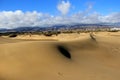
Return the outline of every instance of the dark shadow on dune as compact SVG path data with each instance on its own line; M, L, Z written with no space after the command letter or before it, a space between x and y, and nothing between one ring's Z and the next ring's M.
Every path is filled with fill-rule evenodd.
M71 59L71 54L70 53L64 46L58 45L57 48L60 53L66 57L66 58Z

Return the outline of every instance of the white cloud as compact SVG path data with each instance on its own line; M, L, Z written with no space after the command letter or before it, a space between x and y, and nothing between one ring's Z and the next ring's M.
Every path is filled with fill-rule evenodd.
M89 2L87 4L88 9L87 7L86 12L90 12L91 11L93 7L93 3Z
M71 5L71 3L69 1L65 2L66 1L62 1L57 5L57 9L63 14L61 15L65 15L69 12Z
M102 16L102 22L115 23L116 23L120 22L120 12L114 12L116 13L112 13L108 15L104 16Z
M120 12L113 13L106 15L102 15L96 12L91 12L93 5L92 3L87 4L88 8L84 11L79 12L75 13L70 16L67 16L68 11L69 12L71 5L71 3L69 1L65 2L66 1L61 1L57 6L58 10L63 14L61 16L57 16L48 14L35 11L31 12L27 11L29 12L24 12L20 10L12 11L1 11L0 14L0 28L8 28L25 27L31 27L36 26L43 27L50 26L58 24L66 24L83 23L117 23L119 22L120 24ZM65 16L62 16L63 15Z
M120 22L120 12L112 13L107 15L103 15L99 14L96 12L92 13L88 15L84 14L84 10L83 12L79 12L74 14L70 16L53 16L48 14L42 13L36 11L30 12L24 12L20 10L15 10L17 11L4 11L0 12L0 28L9 28L24 27L29 27L38 26L42 27L51 26L57 24L66 24L81 23L115 23Z
M12 11L4 11L0 12L0 28L5 28L3 27L7 28L5 27L10 28L21 27L26 26L24 27L29 26L31 26L29 27L34 26L41 26L41 24L40 24L44 19L48 19L50 16L51 15L35 12L37 11L29 12L23 12L19 10L15 11L14 12Z

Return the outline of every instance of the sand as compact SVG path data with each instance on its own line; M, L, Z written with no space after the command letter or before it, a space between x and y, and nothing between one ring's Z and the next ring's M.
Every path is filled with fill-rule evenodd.
M88 33L74 34L62 34L58 36L46 37L42 37L37 35L33 35L33 37L20 36L11 39L7 38L0 37L0 80L120 80L120 32L110 33L112 32L96 32L98 33L94 33L94 36L95 40L91 39L91 38ZM65 56L58 50L58 46L62 46L71 56L71 58L68 58Z
M69 34L62 34L64 33L57 35L59 36L54 35L49 37L47 37L43 35L26 35L28 34L24 35L19 35L15 38L12 39L18 39L27 40L25 39L30 40L44 40L42 41L47 40L47 41L50 40L48 41L53 40L66 41L77 40L85 38L87 36L89 36L89 33L83 33L79 34L75 33ZM86 36L86 34L87 34L87 35Z

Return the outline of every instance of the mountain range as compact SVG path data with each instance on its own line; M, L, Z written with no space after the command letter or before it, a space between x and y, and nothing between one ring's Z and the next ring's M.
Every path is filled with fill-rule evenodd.
M101 24L72 24L74 25L70 24L66 24L62 25L61 24L53 25L49 27L41 27L37 26L31 27L27 26L29 27L21 27L10 29L3 28L5 29L1 28L0 31L0 33L11 32L35 32L42 31L55 30L62 30L60 29L64 30L68 30L79 29L94 28L96 29L97 28L109 28L116 27L120 27L120 23L114 23L116 24L110 23L112 24L108 23L104 23L106 24L103 23Z

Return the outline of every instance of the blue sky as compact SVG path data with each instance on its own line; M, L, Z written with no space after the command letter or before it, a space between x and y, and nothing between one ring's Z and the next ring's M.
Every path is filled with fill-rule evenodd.
M33 11L35 10L39 12L47 13L55 15L59 12L58 11L56 7L57 5L61 0L0 0L0 11L10 11L21 10L25 12L26 11ZM93 7L92 10L98 12L102 14L108 14L114 12L120 12L120 0L69 0L69 3L70 1L72 7L70 11L70 13L73 13L85 10L87 6L87 4L92 4Z
M1 12L3 10L8 10L6 11L10 10L15 11L15 10L30 11L34 11L35 10L39 12L41 12L45 13L43 12L48 13L54 13L56 10L57 1L56 0L52 0L53 2L53 3L49 0L2 0L0 4L0 8Z
M82 23L87 24L87 23L91 24L100 23L120 23L120 0L0 0L0 28L8 28L25 27L31 27L38 26L43 27L50 26L58 24L69 24Z

